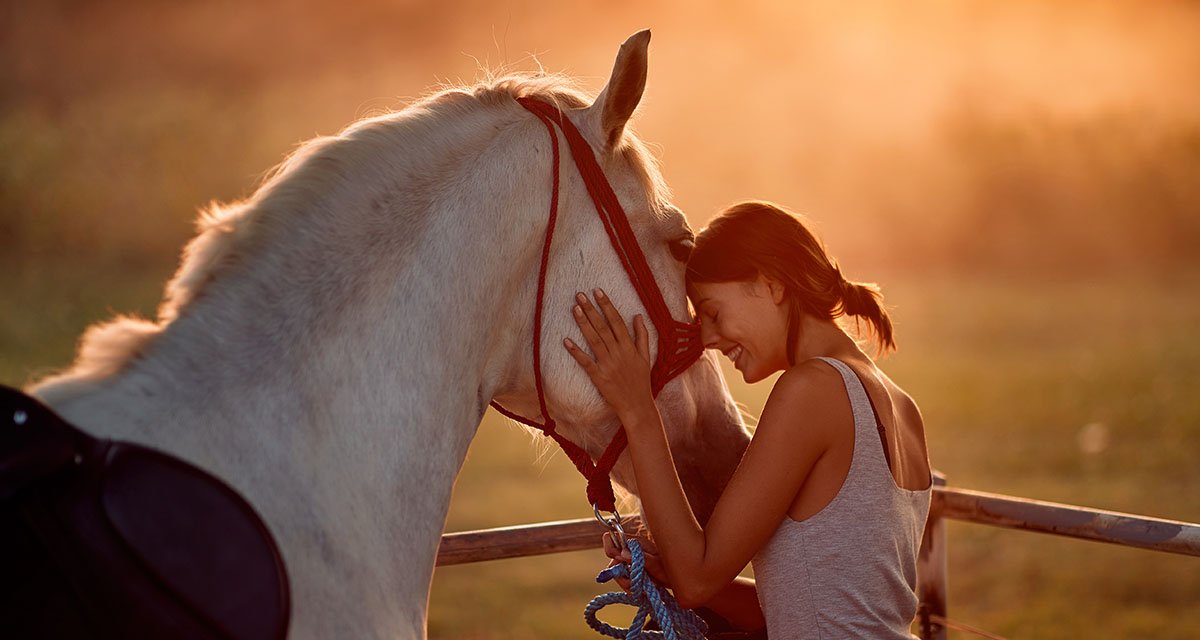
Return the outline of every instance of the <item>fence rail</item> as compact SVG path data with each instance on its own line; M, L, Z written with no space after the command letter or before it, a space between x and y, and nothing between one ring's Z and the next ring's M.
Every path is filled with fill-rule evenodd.
M947 584L946 519L1038 532L1152 550L1200 557L1200 524L1190 523L948 487L943 475L935 473L931 505L917 564L919 605L918 616L922 639L946 640ZM597 548L601 547L601 534L608 529L592 518L586 518L443 534L436 563L441 566ZM642 523L638 515L626 519L626 531L636 531Z
M1196 524L940 486L933 491L930 520L940 517L959 521L1033 531L1200 557L1200 525ZM593 518L586 518L443 534L436 565L441 566L526 556L600 548L600 535L607 530ZM634 531L641 523L637 515L626 518Z
M1169 520L1150 517L954 488L936 487L930 511L937 510L940 517L967 522L1046 533L1184 555L1200 556L1200 524Z
M443 566L597 548L601 547L601 534L609 530L593 518L587 518L443 534L436 561L437 566ZM630 531L636 530L641 523L640 516L625 517L626 529Z

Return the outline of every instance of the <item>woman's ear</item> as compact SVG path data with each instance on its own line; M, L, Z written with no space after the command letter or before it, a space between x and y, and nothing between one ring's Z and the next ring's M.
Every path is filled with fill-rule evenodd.
M774 304L780 305L784 303L786 296L786 289L781 281L768 275L760 274L759 276L769 293Z

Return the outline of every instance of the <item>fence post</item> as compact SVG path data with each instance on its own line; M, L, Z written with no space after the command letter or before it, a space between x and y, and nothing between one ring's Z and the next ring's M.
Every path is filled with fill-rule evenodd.
M947 640L946 626L940 622L946 620L947 606L947 558L945 521L942 516L942 506L935 491L931 499L930 509L918 558L917 569L919 606L918 615L921 640ZM940 472L933 471L933 486L946 486L946 476Z

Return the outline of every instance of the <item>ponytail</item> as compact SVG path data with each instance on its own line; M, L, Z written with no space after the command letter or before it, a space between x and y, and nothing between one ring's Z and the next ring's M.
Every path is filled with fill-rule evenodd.
M893 325L890 317L883 305L883 298L879 286L874 283L853 282L843 279L842 284L840 310L842 314L864 319L871 325L876 339L879 353L886 353L896 350Z

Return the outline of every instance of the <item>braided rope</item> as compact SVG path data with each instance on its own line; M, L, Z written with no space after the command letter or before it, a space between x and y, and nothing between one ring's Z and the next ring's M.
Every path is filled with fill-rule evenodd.
M645 570L645 557L637 539L629 538L626 542L633 558L629 565L618 564L601 571L595 580L600 584L616 578L630 578L630 592L613 592L600 595L592 599L585 609L584 616L589 626L598 633L612 638L628 640L662 639L667 640L703 640L708 627L702 618L692 611L681 607L668 591L659 587ZM637 611L628 628L615 627L597 619L597 612L611 604L622 604L637 607ZM662 631L645 630L645 624L650 616Z

